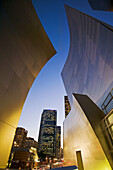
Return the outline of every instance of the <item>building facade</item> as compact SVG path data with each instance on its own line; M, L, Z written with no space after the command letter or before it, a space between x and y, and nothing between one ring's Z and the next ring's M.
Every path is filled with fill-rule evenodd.
M30 147L37 148L38 146L38 142L33 139L35 138L27 137L26 136L25 144L25 148L32 148Z
M28 131L27 131L23 128L21 127L17 127L16 130L14 138L13 145L12 147L15 148L20 148L25 147L25 143Z
M65 119L69 113L71 109L71 107L69 101L68 96L64 96L64 100L65 108Z
M65 165L71 164L75 164L79 166L78 158L77 156L79 151L83 164L85 170L92 170L99 169L97 170L109 169L109 170L113 169L113 149L102 128L102 123L106 115L101 111L101 106L110 92L113 87L113 50L112 46L113 42L113 32L112 27L85 14L77 10L70 7L66 6L66 10L70 33L70 47L68 57L62 72L62 76L71 107L71 111L70 112L64 121L64 149L63 147ZM112 103L110 107L113 107Z
M55 157L55 141L56 139L55 134L56 136L55 130L56 126L57 112L56 110L43 110L42 116L41 119L40 129L39 133L38 144L38 155L41 151L44 155L51 157Z
M61 157L61 126L56 126L56 144L55 148L56 152L55 157L58 159L62 158Z
M94 0L88 0L89 3L93 10L98 10L109 11L113 11L113 1L111 0L98 0L92 1Z
M4 168L6 167L14 137L15 132L21 113L25 100L30 89L35 79L43 67L52 56L56 54L56 52L45 31L40 21L34 8L31 0L24 1L22 0L16 0L8 1L0 0L0 9L1 13L0 22L1 29L0 30L0 49L1 53L0 58L0 101L1 105L0 110L0 162L0 168Z
M8 163L8 168L14 168L18 169L19 167L24 168L28 168L32 166L33 166L33 162L36 162L38 159L37 150L38 142L33 139L35 138L27 137L27 135L28 131L21 127L17 127L16 130L13 143L9 158Z
M113 108L113 88L107 96L103 103L102 102L101 108L102 110L105 114L106 116Z

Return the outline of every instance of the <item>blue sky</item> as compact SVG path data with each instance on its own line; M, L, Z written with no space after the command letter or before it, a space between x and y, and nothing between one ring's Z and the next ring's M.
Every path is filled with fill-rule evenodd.
M38 136L40 124L41 114L44 108L45 109L56 109L57 111L57 125L63 125L63 121L65 116L64 107L64 95L66 95L65 89L62 81L61 74L64 64L68 55L70 40L68 24L66 16L64 4L66 4L76 9L80 10L101 20L105 21L110 24L113 25L113 13L110 12L94 11L91 9L88 3L88 0L33 0L33 4L35 8L39 18L43 26L53 45L57 52L57 53L44 67L41 71L38 76L35 80L30 90L24 105L18 126L21 126L28 130L28 136L32 137L36 140L38 140ZM63 147L63 142L62 145Z

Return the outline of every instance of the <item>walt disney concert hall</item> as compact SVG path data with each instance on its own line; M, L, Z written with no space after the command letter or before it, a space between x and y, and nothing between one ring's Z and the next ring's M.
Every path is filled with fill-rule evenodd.
M100 170L113 169L113 28L107 24L100 21L79 11L68 6L65 6L69 26L70 34L70 47L68 57L64 66L63 70L61 74L71 107L71 111L65 119L64 122L64 162L65 165L78 165L79 170Z
M34 8L31 0L10 0L12 1L5 0L1 0L0 3L0 168L6 168L13 141L14 136L25 100L32 84L40 71L47 62L52 56L56 54L56 52L45 31L41 24L39 19Z

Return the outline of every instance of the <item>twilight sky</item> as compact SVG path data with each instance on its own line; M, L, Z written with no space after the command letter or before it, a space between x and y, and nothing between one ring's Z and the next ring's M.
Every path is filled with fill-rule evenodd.
M66 95L65 89L62 81L61 74L65 61L68 55L70 39L69 32L68 24L66 16L64 4L66 4L72 7L97 18L101 20L105 21L109 24L113 25L113 13L111 12L93 11L89 5L88 0L32 0L33 2L34 7L43 26L55 49L56 49L57 53L44 67L39 74L35 80L30 90L24 105L18 126L24 127L28 132L28 136L33 137L37 142L38 140L38 136L40 124L41 116L43 109L56 109L57 111L57 125L58 125L62 126L62 130L63 130L63 121L65 116L64 107L64 95ZM63 147L63 142L62 145Z

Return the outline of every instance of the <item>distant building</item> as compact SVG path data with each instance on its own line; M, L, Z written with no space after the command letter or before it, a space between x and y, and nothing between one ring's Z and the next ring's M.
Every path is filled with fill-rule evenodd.
M55 110L43 110L42 116L41 119L40 129L39 133L38 146L38 152L39 156L41 152L42 153L46 156L51 157L55 157L55 148L56 138L55 134L56 135L55 131L56 127L57 111Z
M24 128L20 127L17 127L14 138L13 145L12 147L16 148L14 147L19 148L26 146L25 145L25 141L27 136L28 130L27 132Z
M61 126L56 126L56 149L55 147L56 151L55 157L59 159L61 158Z
M63 148L61 148L61 158L63 158Z
M32 147L37 148L38 146L38 142L33 139L35 138L27 137L26 136L25 145L26 148L31 148Z
M34 161L33 156L34 158L34 153L29 151L29 149L25 148L13 148L12 153L11 151L10 159L8 163L9 164L8 167L14 169L20 169L18 168L27 169L33 167L33 163Z
M65 119L69 113L71 109L71 107L69 101L68 96L64 96L65 108Z
M28 168L33 167L33 162L36 162L38 160L37 149L38 142L35 141L34 138L28 137L27 136L28 131L21 127L17 127L15 134L15 135L11 151L10 156L8 162L8 167L10 168L14 168L18 169L20 167L24 169Z

